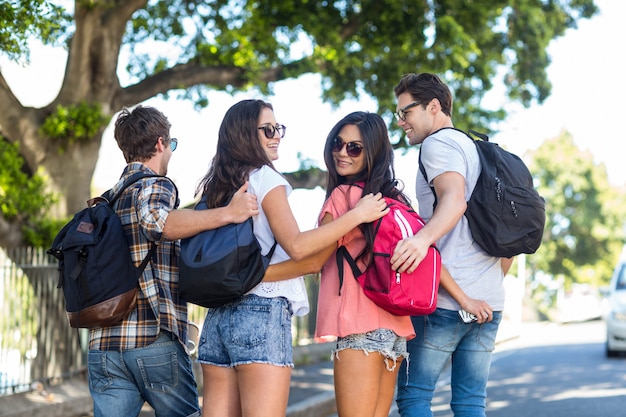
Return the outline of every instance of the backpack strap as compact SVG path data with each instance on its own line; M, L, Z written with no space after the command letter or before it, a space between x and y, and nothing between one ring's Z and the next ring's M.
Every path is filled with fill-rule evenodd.
M343 260L345 259L348 263L355 279L361 275L365 272L360 270L356 262L351 255L344 244L343 246L338 247L336 251L336 263L338 268L339 282L339 295L341 295L341 289L343 284L344 272L344 264ZM350 186L355 186L359 188L364 189L365 183L361 181L350 184L346 184Z
M137 277L139 278L143 273L148 264L151 260L156 252L156 250L158 246L153 240L151 243L151 247L148 253L140 265L137 269L138 274Z
M348 263L354 275L355 279L363 273L358 267L355 260L352 257L345 246L343 245L338 247L336 251L336 261L338 269L339 281L339 295L341 295L341 289L343 284L344 270L344 264L343 260L345 259Z
M434 197L433 210L433 212L437 204L437 196L434 187L430 184L424 167L422 161L422 155L421 148L419 154L418 159L418 163L419 169L430 188L432 192Z
M277 245L277 242L274 238L274 242L272 246L266 255L262 255L263 257L267 259L268 265L273 255ZM254 222L252 218L251 221L252 230L254 233ZM206 204L206 199L205 201L204 197L202 201Z
M165 176L157 174L151 174L144 171L140 171L133 174L127 179L125 180L123 184L117 192L113 195L113 188L106 191L102 196L108 203L112 207L126 189L143 178L149 178L158 177L168 179L174 187L176 197L176 201L178 201L178 190L174 182ZM153 240L149 251L137 269L137 277L139 278L143 273L148 264L151 260L156 252L158 246Z
M274 243L271 248L269 252L265 255L263 255L269 259L271 259L274 253L275 249L277 245L277 241L275 239Z
M473 135L486 142L489 142L489 138L488 135L481 133L471 129L470 128L466 134L470 139L475 140L475 139L470 136Z
M166 176L161 175L157 174L151 174L144 171L140 171L133 174L127 179L124 182L118 191L113 195L113 189L110 189L101 195L106 199L110 206L113 207L114 203L118 200L121 195L127 188L143 178L154 178L154 177L167 179L174 187L176 196L176 200L178 200L178 190L176 186L173 181Z
M486 142L488 142L489 138L486 134L480 133L474 130L468 130L468 132L452 127L446 127L439 129L430 135L433 135L440 131L444 129L452 129L458 131L462 133L467 137L473 142L477 141L470 135L473 135ZM424 167L422 161L422 154L420 148L418 159L418 163L419 169L430 188L434 196L433 211L437 204L437 196L434 187L430 184Z

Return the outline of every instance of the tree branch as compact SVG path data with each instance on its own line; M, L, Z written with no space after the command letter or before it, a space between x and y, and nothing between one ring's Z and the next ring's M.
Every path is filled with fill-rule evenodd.
M187 63L178 65L145 78L138 83L128 87L118 89L112 101L113 109L117 109L137 103L174 89L183 89L198 85L209 85L223 91L228 85L237 88L244 88L250 80L245 69L239 67L222 65L210 66L205 66L195 63ZM267 83L279 81L288 77L296 77L313 70L311 59L308 57L285 65L275 66L264 71L258 76L259 82Z
M282 173L285 177L294 188L313 189L319 186L319 187L326 188L326 180L327 172L315 167L304 170L288 173Z
M173 89L182 89L201 84L209 84L221 88L230 85L241 87L245 84L245 79L242 78L243 71L237 67L227 66L203 67L197 64L192 64L188 63L175 66L171 68L145 78L141 82L125 88L120 88L116 93L112 101L112 105L114 109L118 109L124 106L133 105L141 102L158 94L166 92Z

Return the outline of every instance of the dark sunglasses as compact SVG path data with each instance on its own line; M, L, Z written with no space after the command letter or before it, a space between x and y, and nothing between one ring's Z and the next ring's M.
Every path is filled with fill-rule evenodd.
M286 129L286 126L279 124L277 124L274 126L270 124L267 124L257 128L259 129L257 130L263 130L265 135L268 139L274 138L276 132L278 132L281 139L285 136Z
M170 147L173 153L177 148L178 139L176 138L171 138L170 141Z
M407 110L420 104L422 104L416 101L415 101L403 107L393 114L398 122L399 120L406 121L406 110Z
M331 151L337 153L341 151L345 144L347 155L354 158L358 157L361 153L363 149L362 145L356 142L351 142L345 143L340 137L335 137L331 145Z

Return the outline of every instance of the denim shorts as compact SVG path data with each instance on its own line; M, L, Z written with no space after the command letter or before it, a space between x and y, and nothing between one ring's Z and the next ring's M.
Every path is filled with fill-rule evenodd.
M407 341L405 337L397 336L392 330L386 329L377 329L364 333L354 334L344 337L339 337L336 344L336 350L335 348L330 356L339 360L339 352L346 349L359 350L363 350L366 355L372 352L378 352L385 358L385 362L388 370L393 372L400 357L404 357L408 360L409 355L407 351ZM393 361L393 366L389 363Z
M283 297L267 298L254 295L246 295L236 302L217 308L209 309L205 318L198 348L198 363L225 367L233 367L244 364L261 363L282 366L293 367L291 320L293 314L288 300Z

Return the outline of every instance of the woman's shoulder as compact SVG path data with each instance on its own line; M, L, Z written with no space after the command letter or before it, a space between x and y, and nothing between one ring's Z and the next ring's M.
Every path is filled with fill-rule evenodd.
M250 178L255 177L261 181L268 181L270 180L280 182L288 183L287 179L280 173L273 168L268 165L264 165L259 168L255 169L250 173Z
M363 189L362 185L356 184L341 184L333 189L330 195L329 199L333 199L340 198L343 200L352 201L357 201L362 197L363 193Z
M252 192L258 197L262 197L268 192L278 186L285 186L288 194L293 190L291 186L284 176L272 168L266 165L261 167L252 171L249 176L249 180Z
M323 212L326 211L332 212L337 215L345 212L353 208L361 197L362 197L363 189L357 185L343 184L334 188L324 204Z

